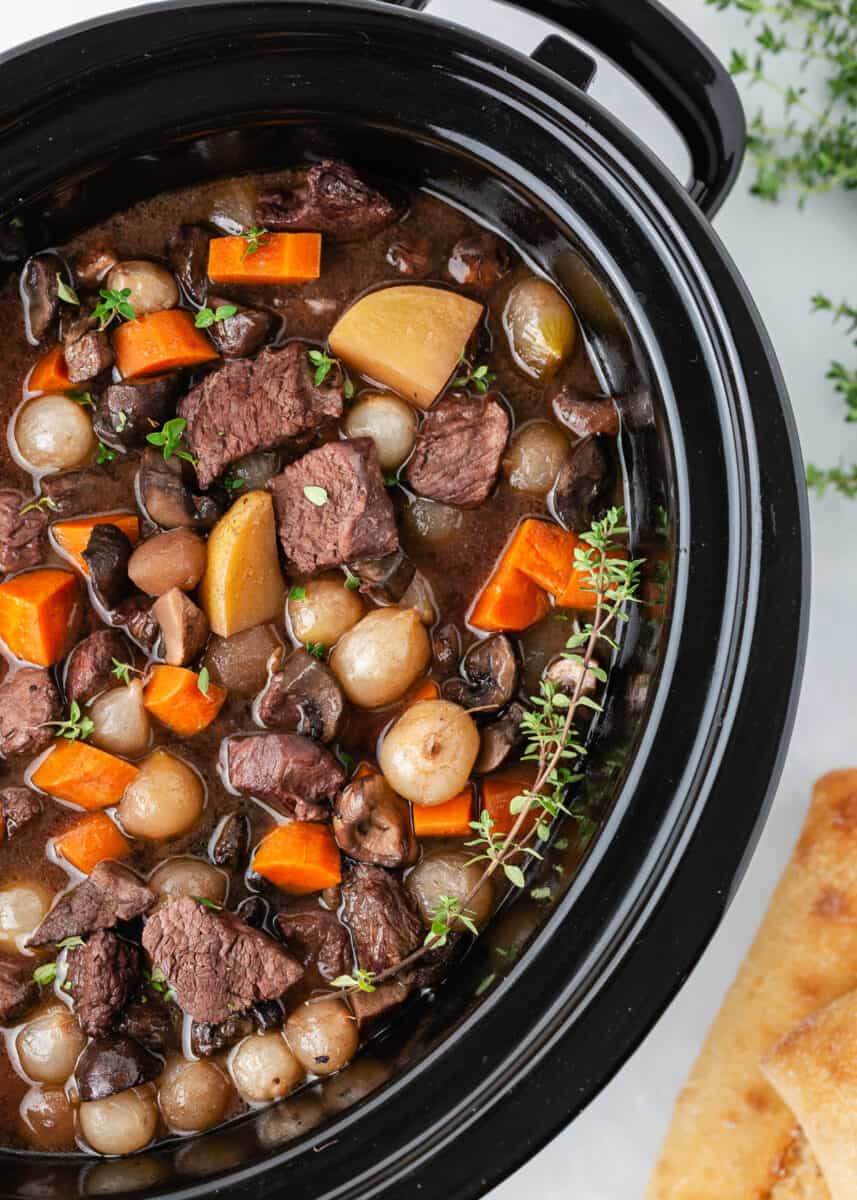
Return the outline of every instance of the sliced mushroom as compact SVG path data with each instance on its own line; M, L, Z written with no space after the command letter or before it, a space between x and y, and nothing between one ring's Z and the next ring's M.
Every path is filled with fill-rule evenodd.
M100 1099L142 1084L154 1078L161 1072L162 1062L131 1037L120 1035L112 1035L90 1041L75 1065L74 1078L81 1101L87 1102Z
M573 696L582 677L583 683L580 694L587 697L592 697L598 692L598 680L591 669L584 670L582 663L560 655L550 663L544 673L544 678L555 685L556 689L569 697ZM581 715L592 711L584 707L579 710ZM593 662L596 667L599 665Z
M332 742L340 730L345 709L343 694L333 673L304 649L298 648L279 666L275 655L273 661L277 666L258 702L257 715L265 727L300 733L326 743Z
M505 764L513 753L523 744L524 738L521 728L521 723L525 714L523 706L516 702L512 702L500 717L488 723L481 728L481 747L474 769L476 773L486 774L496 770Z
M400 549L378 560L361 560L351 564L351 569L360 579L360 591L368 596L378 604L387 605L397 604L405 595L415 576L415 567L408 557Z
M133 381L124 381L109 385L99 398L93 420L93 428L99 439L113 446L128 447L144 444L148 434L156 430L167 418L179 391L181 377L178 371Z
M357 861L390 868L396 868L411 864L417 859L417 847L408 803L391 788L382 774L373 772L355 779L340 794L334 805L332 826L336 842L345 853Z
M455 624L446 623L433 633L432 640L432 647L434 660L443 671L451 671L458 665L461 651L461 641L459 631Z
M60 306L57 275L66 278L65 266L58 256L50 252L35 255L26 262L21 272L19 288L24 311L28 339L33 345L43 340L56 320Z
M191 225L183 225L169 238L168 251L172 268L190 298L199 305L205 304L208 280L207 270L210 236L209 232L201 226Z
M226 818L210 850L209 856L213 864L233 871L239 868L247 854L250 832L247 817L240 813L234 812Z
M462 661L463 678L448 680L442 687L444 697L469 709L479 709L483 711L496 711L510 702L517 688L519 671L517 656L513 644L505 634L495 634L473 645Z
M609 470L607 461L596 438L589 437L581 441L569 451L558 474L551 496L552 507L557 517L564 527L572 531L579 531L588 529L597 513L598 505L609 484Z
M175 586L155 600L152 610L159 623L163 637L165 662L175 666L185 666L198 656L205 645L209 631L209 624L205 613L195 605L183 591Z
M87 545L82 554L89 570L92 589L97 599L109 610L114 609L132 590L127 568L133 551L130 540L118 526L106 523L94 526Z
M154 447L147 447L142 459L137 479L137 486L140 499L149 518L163 529L186 527L208 528L216 522L221 514L220 506L209 496L195 496L183 478L181 460L174 456L167 460Z

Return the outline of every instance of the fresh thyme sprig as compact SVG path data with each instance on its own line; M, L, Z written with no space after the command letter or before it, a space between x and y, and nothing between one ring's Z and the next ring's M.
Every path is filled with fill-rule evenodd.
M314 382L316 387L320 387L333 371L337 381L341 382L344 398L348 400L352 399L355 393L355 385L348 375L343 365L339 359L317 349L308 350L308 359L315 369Z
M253 225L242 235L246 243L245 248L242 253L242 261L248 257L259 252L260 249L267 244L270 234L268 230L261 226Z
M120 317L130 321L136 320L136 313L129 301L131 294L131 288L124 288L120 290L110 289L99 289L101 299L92 312L92 316L99 321L100 330L105 330L115 318Z
M114 658L111 659L113 666L110 674L126 686L130 686L132 673L137 674L142 674L142 672L131 664Z
M24 504L19 510L18 516L23 516L32 511L40 511L46 509L57 510L58 506L51 496L45 495L34 499Z
M830 488L849 498L857 497L857 464L852 464L850 469L843 466L828 468L820 468L812 464L807 464L807 484L820 498ZM849 368L843 361L833 360L825 376L833 383L835 391L842 397L845 407L845 421L850 423L857 422L857 365ZM812 297L813 312L829 312L835 322L842 321L846 324L846 333L852 337L852 345L857 351L857 308L845 302L836 304L823 294L818 294Z
M217 323L227 320L236 314L238 310L236 305L231 304L219 305L215 310L207 306L202 308L197 312L194 323L195 327L204 329L212 326Z
M161 447L164 459L168 460L175 453L178 457L196 465L198 460L186 447L183 438L186 425L186 419L177 417L166 421L160 430L147 434L147 440L150 444Z
M61 721L45 722L46 726L56 727L56 737L72 741L77 740L86 740L94 730L94 723L89 717L84 715L77 701L72 701L69 708L69 715L67 719Z
M453 386L466 389L472 386L478 393L483 394L487 393L496 378L496 374L490 371L486 364L476 365L466 358L463 350L459 360L461 371L453 380Z

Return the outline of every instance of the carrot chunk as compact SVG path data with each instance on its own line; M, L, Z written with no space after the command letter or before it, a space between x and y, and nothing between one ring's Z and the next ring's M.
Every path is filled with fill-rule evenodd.
M471 833L470 825L473 803L472 787L468 786L461 792L443 804L431 806L413 804L413 820L414 832L418 838L443 837L464 837Z
M296 822L278 827L260 843L252 862L252 869L289 894L305 895L341 883L341 864L339 850L328 827L320 824Z
M54 839L53 844L56 853L84 874L90 874L98 863L107 859L115 860L127 857L131 850L131 845L107 814L99 811L85 817L76 824Z
M519 525L503 556L504 562L520 571L540 587L555 596L562 594L568 585L574 568L574 552L579 543L576 535L551 522L530 518Z
M438 684L433 680L423 680L416 689L406 696L405 701L406 705L409 706L418 702L428 700L437 700L440 696L440 690Z
M182 736L191 737L205 729L217 716L227 696L227 691L212 682L208 684L206 694L199 689L199 674L185 668L158 664L152 670L144 692L144 705L157 719Z
M487 776L482 780L481 789L482 811L486 811L494 822L493 831L501 835L508 835L517 819L517 814L512 814L510 808L511 802L534 784L536 774L534 766L522 765L503 773ZM522 830L525 834L537 821L537 810L530 810L527 814Z
M502 559L497 568L486 584L470 612L469 621L477 629L492 632L508 630L523 630L544 617L551 607L546 593L524 574Z
M118 803L127 787L138 775L138 768L123 759L80 741L59 741L34 772L32 778L34 784L45 792L89 810L101 809Z
M33 367L26 385L28 390L34 392L64 392L72 387L62 346L56 346L42 357Z
M79 600L79 590L76 578L71 572L52 568L45 568L18 575L0 584L0 636L10 651L18 658L46 667L57 663L63 656Z
M149 313L118 326L113 334L113 345L120 373L126 379L156 374L180 367L193 366L213 360L219 357L212 344L202 331L196 328L191 314L178 308Z
M208 276L213 282L235 284L247 283L266 284L297 284L317 279L320 275L322 238L319 233L269 233L262 238L257 249L250 253L248 240L241 236L230 236L212 239L209 244Z
M113 513L53 523L51 533L58 547L84 575L89 575L89 568L83 557L83 552L87 546L93 529L98 525L109 524L117 526L128 538L132 545L136 545L139 540L139 520L136 515L125 513Z

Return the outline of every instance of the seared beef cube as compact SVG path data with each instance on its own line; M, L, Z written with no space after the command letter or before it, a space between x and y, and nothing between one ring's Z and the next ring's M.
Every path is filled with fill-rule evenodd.
M578 437L593 435L617 436L619 432L619 415L615 404L610 397L589 395L569 384L559 384L552 393L551 402L556 419Z
M368 1026L376 1024L408 999L413 989L400 979L394 977L378 985L372 993L357 992L349 996L349 1002L354 1016L361 1031Z
M112 928L121 922L129 921L145 913L155 902L155 894L129 869L113 861L105 860L98 864L84 881L62 895L30 938L28 945L39 946L61 942L67 938Z
M328 750L306 737L296 734L267 733L229 738L227 756L229 778L233 787L274 805L286 814L304 821L325 820L329 814L329 801L339 792L345 781L345 773L339 762Z
M113 610L132 590L127 567L133 551L130 540L118 526L107 523L94 526L82 555L88 567L93 593L106 609Z
M266 349L254 360L240 359L226 362L220 369L212 372L181 401L178 414L186 420L185 439L197 459L196 472L201 487L208 488L231 463L255 451L272 449L312 432L327 418L337 418L342 414L343 402L341 386L316 386L305 343L293 342L281 350Z
M386 256L387 262L403 276L420 280L431 274L434 266L432 258L432 244L429 238L404 232L390 244Z
M381 773L371 773L353 779L342 792L334 804L332 826L335 840L344 853L356 861L394 868L409 865L416 861L418 849L412 825L410 809L406 801L394 791Z
M211 861L215 865L233 871L239 870L248 852L250 831L247 817L239 813L232 813L226 818L210 852Z
M111 620L114 625L122 627L145 651L151 652L159 636L160 628L153 611L153 598L138 593L121 601L111 615Z
M302 977L303 971L299 963L270 937L246 924L233 914L208 909L189 896L171 899L148 919L143 934L143 945L155 965L175 991L178 1005L196 1021L218 1023L260 1001L279 998Z
M493 233L485 232L480 234L464 237L454 246L447 264L447 274L456 284L484 292L493 287L509 270L509 255L501 242Z
M49 671L39 668L24 667L0 685L0 758L16 755L33 755L43 750L50 744L55 732L48 723L59 720L62 715L62 700Z
M17 489L3 488L0 492L0 572L5 573L15 572L41 563L44 559L47 516L42 507L31 508L22 514L21 510L34 502L34 498Z
M101 930L92 935L83 946L70 949L68 953L68 980L79 1022L84 1032L93 1037L101 1037L112 1028L116 1019L139 986L141 975L140 951L136 945L121 939L112 932Z
M260 225L271 231L308 231L321 232L341 241L350 241L370 237L398 219L404 210L404 204L374 188L345 163L327 160L308 169L302 183L287 191L273 191L260 197L258 215Z
M110 686L113 677L114 659L133 664L133 656L124 637L117 630L101 629L88 636L76 646L69 657L65 679L65 692L69 701L75 701L82 706Z
M206 229L193 225L183 225L170 238L168 242L169 259L174 272L188 295L197 305L205 305L208 283L208 260L210 235Z
M160 1074L163 1064L160 1060L131 1038L120 1034L113 1034L90 1042L77 1061L74 1073L75 1084L81 1100L85 1102L103 1099L109 1096L143 1084L155 1078Z
M212 341L222 357L230 359L247 357L255 353L267 338L271 328L273 317L268 311L248 307L238 307L237 312L231 316L215 322L207 331ZM232 302L219 297L210 297L208 306L214 310Z
M96 244L83 252L76 260L74 266L74 273L77 280L86 288L94 290L102 285L107 274L119 261L119 256L112 247Z
M350 939L347 931L334 913L319 908L308 912L280 912L275 920L278 931L289 949L307 970L314 967L322 977L329 982L352 971L353 957Z
M177 1025L180 1014L177 1006L171 1006L149 992L144 1001L132 1002L126 1005L117 1022L116 1027L118 1031L126 1034L152 1052L163 1055L180 1045L180 1035Z
M7 839L12 837L33 820L41 814L41 802L39 796L28 788L24 787L10 787L0 791L0 819L5 829L5 834Z
M590 437L580 442L568 452L556 480L552 494L553 506L557 516L564 526L571 531L582 532L589 528L596 515L610 481L608 464L596 438Z
M387 492L372 439L364 437L330 443L311 451L271 480L268 485L273 494L280 539L289 567L300 575L314 575L335 566L362 558L379 559L398 549L398 534L392 504Z
M334 741L341 727L345 709L344 697L337 681L331 670L303 649L299 647L286 659L281 668L274 672L258 703L257 716L267 728L296 732L326 743Z
M107 333L99 329L96 319L86 316L80 316L70 326L64 335L64 355L70 381L74 384L91 380L113 365L114 360L112 348Z
M36 343L42 341L55 321L60 309L57 274L65 278L65 269L62 261L57 255L50 253L41 253L29 258L21 273L20 292L24 308L25 325L29 340Z
M171 414L179 391L180 375L175 372L135 381L126 381L109 385L99 398L93 420L93 428L98 438L108 444L127 448L144 444L148 435L160 427Z
M359 965L363 969L377 973L399 964L421 945L426 934L412 901L402 885L392 874L380 867L359 863L348 871L343 887L344 917L351 931Z
M32 977L32 964L16 962L6 959L0 959L0 1024L14 1024L39 997L39 989Z
M190 1031L191 1051L200 1058L206 1058L230 1048L254 1032L255 1024L249 1012L232 1014L220 1023L192 1021Z
M52 511L52 518L59 519L100 511L132 510L136 508L135 481L138 465L137 456L121 456L108 463L44 477L41 482L41 492L52 499L57 508Z
M509 418L504 406L489 397L455 394L444 399L427 412L417 436L414 453L405 470L405 480L418 495L446 504L468 508L478 506L486 500L495 483L509 432Z

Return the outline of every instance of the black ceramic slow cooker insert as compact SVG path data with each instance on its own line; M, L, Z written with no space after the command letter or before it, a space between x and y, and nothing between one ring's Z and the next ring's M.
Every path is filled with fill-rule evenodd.
M648 0L534 0L519 6L556 21L629 72L673 118L690 149L694 175L686 192L621 124L587 95L592 59L553 35L529 59L483 36L417 13L421 0L397 5L364 0L155 4L75 27L4 56L0 76L0 221L22 214L45 246L147 195L204 178L288 165L310 154L335 153L373 172L430 188L494 226L563 285L576 307L607 387L622 398L624 464L635 548L648 554L659 537L664 596L633 621L625 638L593 753L604 818L587 856L554 909L543 911L525 896L499 918L523 949L508 975L482 990L492 933L408 1026L371 1053L342 1096L367 1092L363 1103L302 1124L299 1109L271 1109L199 1139L169 1143L126 1163L71 1156L2 1153L0 1195L65 1199L111 1188L127 1196L311 1199L420 1196L450 1200L480 1196L573 1118L627 1058L686 977L725 910L761 828L790 730L802 663L807 605L807 536L799 453L783 383L753 303L707 220L726 196L740 162L744 126L735 90L719 63L666 11Z

